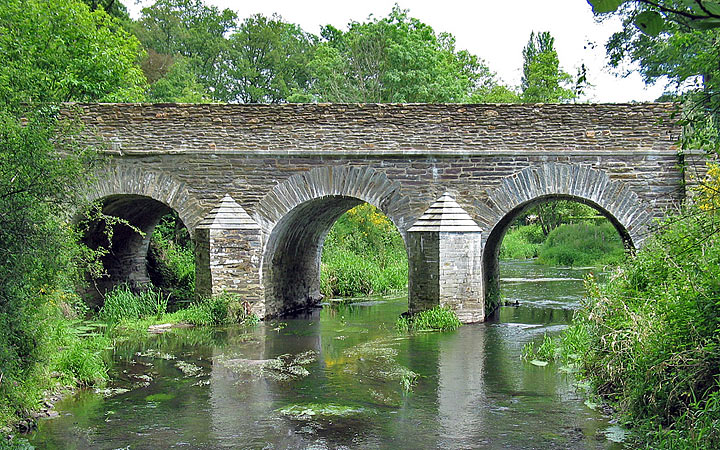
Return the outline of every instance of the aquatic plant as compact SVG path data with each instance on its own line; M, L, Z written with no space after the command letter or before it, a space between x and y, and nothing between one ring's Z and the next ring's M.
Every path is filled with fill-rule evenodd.
M263 377L272 379L276 381L288 381L308 376L309 372L304 366L309 364L315 361L317 357L317 352L309 350L296 355L285 354L272 359L258 359L234 358L224 355L220 355L214 358L214 361L231 370L235 373L242 376L246 379Z
M401 332L420 331L451 331L456 330L462 325L454 311L447 307L441 306L437 306L427 310L421 311L412 315L404 315L399 317L396 322L396 329Z
M537 347L533 342L529 342L523 346L522 358L528 361L534 361L554 362L559 352L559 339L554 339L546 333L543 336L543 342Z
M104 299L104 303L98 314L99 318L110 323L117 323L123 320L132 320L160 316L166 312L168 297L156 290L150 289L136 293L131 290L128 285L124 284L116 287L105 295Z
M310 403L306 404L292 404L276 410L286 416L299 420L303 420L323 418L330 419L340 417L349 417L368 413L367 409L361 407L345 405L341 405L332 403L321 404L315 403Z
M409 393L416 382L419 375L408 368L398 363L396 359L398 352L394 347L399 343L395 340L377 339L354 346L344 351L347 361L344 367L344 372L350 375L361 384L368 383L375 389L375 399L381 399L383 404L390 404L395 403L395 397L392 392L381 393L377 392L377 387L384 385L390 380L399 383L402 394Z

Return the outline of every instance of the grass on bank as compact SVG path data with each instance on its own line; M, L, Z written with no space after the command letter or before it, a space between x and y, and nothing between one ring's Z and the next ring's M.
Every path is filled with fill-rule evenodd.
M259 320L257 316L248 312L249 306L237 296L230 294L224 294L196 301L184 308L171 313L167 311L167 297L158 291L151 289L138 293L133 292L125 285L117 287L106 295L104 304L98 314L99 319L105 321L113 327L137 329L142 326L146 331L148 325L164 323L185 323L195 325L217 325L234 323L249 324L256 324Z
M589 294L570 327L560 338L546 338L540 346L526 351L529 357L556 361L576 366L580 376L590 382L596 394L614 409L619 419L633 430L634 445L670 449L720 449L720 237L716 215L693 208L682 216L669 219L662 231L653 236L637 254L620 266L607 284L600 286L592 279L587 282Z
M526 259L537 258L537 262L541 264L559 266L588 266L615 265L621 262L625 257L624 247L617 231L610 222L604 221L598 225L588 222L573 224L564 224L556 227L546 238L542 232L540 225L536 224L515 227L507 232L501 245L500 258L509 259Z

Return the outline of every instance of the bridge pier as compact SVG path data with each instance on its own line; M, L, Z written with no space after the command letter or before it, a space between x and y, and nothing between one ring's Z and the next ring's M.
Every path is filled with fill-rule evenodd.
M461 208L449 194L443 194L414 224L407 232L407 244L409 259L409 311L413 313L439 305L451 308L463 323L483 322L484 318L484 296L482 266L482 230L466 211Z
M250 304L251 311L261 317L265 317L265 296L261 278L262 244L261 227L227 194L195 230L196 254L196 292L199 297L207 297L225 292L239 295Z

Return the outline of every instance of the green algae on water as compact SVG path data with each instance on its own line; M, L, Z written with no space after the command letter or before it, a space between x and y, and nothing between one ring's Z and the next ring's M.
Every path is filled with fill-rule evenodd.
M306 420L314 418L322 419L323 418L349 417L361 415L367 412L365 408L329 403L325 404L310 403L306 404L294 404L278 409L280 413L291 418L301 420Z

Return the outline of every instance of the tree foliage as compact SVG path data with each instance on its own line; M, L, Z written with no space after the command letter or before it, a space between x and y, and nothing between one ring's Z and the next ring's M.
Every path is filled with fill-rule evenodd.
M280 16L267 17L257 14L244 20L230 37L228 44L220 64L221 74L216 87L215 97L224 101L250 103L276 103L289 100L293 97L308 90L312 77L307 63L312 59L317 38L303 31L299 26L285 22Z
M139 42L101 9L91 12L85 4L75 0L57 0L50 2L42 0L0 0L0 103L63 101L137 101L143 98L145 79L137 63L141 50Z
M468 101L473 92L482 87L489 88L494 82L492 73L477 57L465 51L456 50L454 37L446 33L437 34L430 26L408 16L408 12L396 6L386 18L350 23L346 32L329 25L323 28L322 35L323 40L318 46L311 64L314 76L313 93L319 101L342 102L459 102Z
M91 11L94 11L100 8L102 8L105 12L114 17L125 21L129 20L129 15L127 9L123 3L119 0L83 0L84 3L88 5Z
M98 356L82 346L74 346L78 337L69 338L67 324L61 318L61 311L70 312L78 297L73 293L79 270L93 254L78 243L78 236L69 224L68 212L81 207L83 187L89 182L88 171L96 160L95 152L75 144L73 138L79 130L76 123L61 118L56 103L70 101L134 101L143 99L145 78L138 64L142 49L139 42L101 8L91 11L85 3L73 0L0 0L0 329L0 420L3 424L15 417L28 415L28 409L39 402L50 371L61 357L62 346L84 361ZM73 364L65 364L69 377L80 376Z
M531 33L528 43L523 50L523 73L521 81L521 99L525 102L557 103L574 99L576 95L573 89L566 87L572 84L572 76L560 69L558 56L554 46L554 39L549 32Z
M166 102L189 103L207 103L211 101L211 95L204 86L200 84L189 60L182 56L170 57L167 55L162 55L152 52L152 56L150 56L143 67L149 67L151 63L150 58L155 62L163 65L167 64L167 67L160 67L158 71L163 74L149 86L146 97L148 101L161 103Z
M221 10L217 7L205 5L201 0L158 0L152 5L142 9L140 19L131 26L132 30L146 48L151 49L158 54L174 58L183 57L187 62L189 71L203 87L203 91L211 92L217 83L218 75L217 67L228 44L225 35L235 29L237 17L235 13L229 9ZM164 66L169 71L171 66Z

